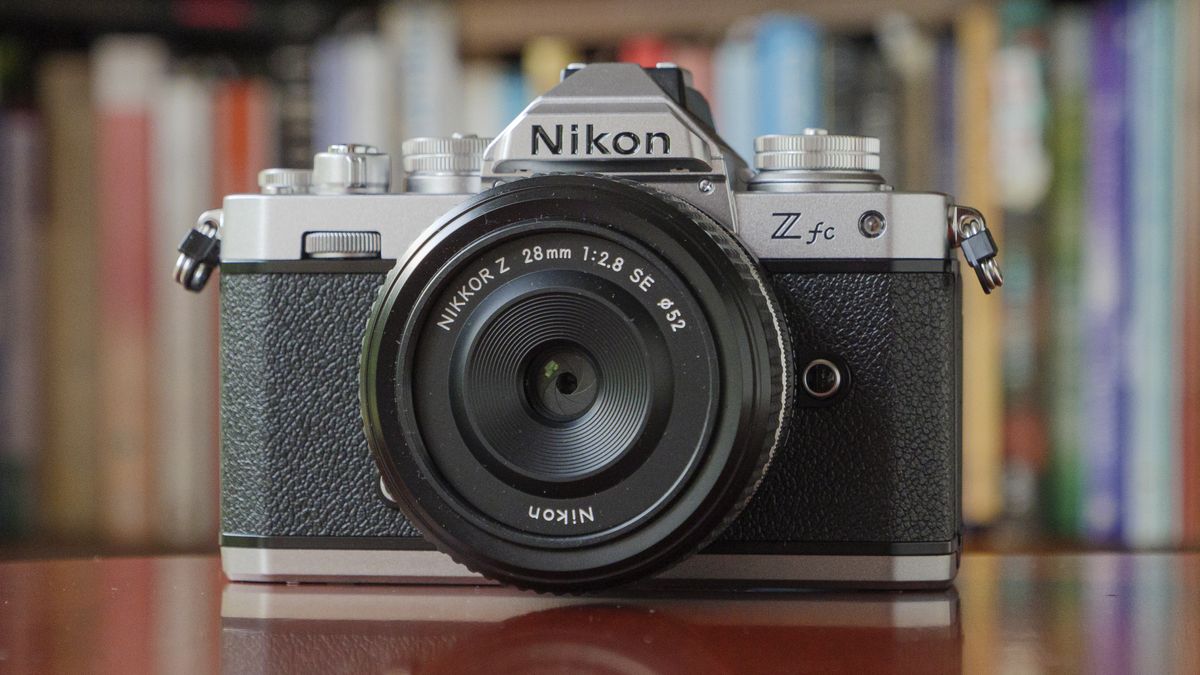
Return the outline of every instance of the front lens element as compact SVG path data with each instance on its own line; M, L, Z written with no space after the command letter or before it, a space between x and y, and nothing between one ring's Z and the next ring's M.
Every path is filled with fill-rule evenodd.
M550 423L566 423L576 420L589 410L595 402L600 389L599 376L592 358L579 344L561 344L541 349L530 361L526 369L524 381L527 398L530 407Z

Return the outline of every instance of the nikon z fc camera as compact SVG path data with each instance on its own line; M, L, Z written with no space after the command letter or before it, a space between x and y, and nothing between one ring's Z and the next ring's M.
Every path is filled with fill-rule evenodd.
M181 246L176 278L199 291L216 265L221 267L222 557L226 575L236 581L481 582L481 577L541 591L578 593L625 585L939 587L953 581L960 548L961 328L958 247L988 292L1001 283L994 244L981 215L941 194L894 192L879 173L879 141L816 131L757 138L754 173L717 135L706 103L679 67L598 64L568 67L559 86L536 100L493 141L469 136L413 139L403 144L404 189L391 193L389 156L364 145L337 145L316 156L312 171L270 169L259 175L263 194L227 196L222 210L206 212Z

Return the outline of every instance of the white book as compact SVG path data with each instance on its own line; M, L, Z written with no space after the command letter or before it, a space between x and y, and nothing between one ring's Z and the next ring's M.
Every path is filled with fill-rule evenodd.
M1130 546L1166 546L1176 540L1180 519L1176 507L1179 477L1171 465L1180 430L1172 400L1177 365L1171 345L1174 334L1172 301L1173 200L1174 94L1173 65L1174 3L1170 0L1147 0L1133 3L1128 26L1130 38L1128 74L1131 86L1129 100L1130 211L1133 236L1132 245L1131 314L1127 359L1130 414L1128 463L1124 475L1127 502L1123 531Z
M321 152L329 145L339 143L359 143L373 145L394 155L399 151L396 123L396 110L392 103L392 67L385 42L376 35L364 33L333 35L319 42L313 54L313 152Z
M462 115L460 131L493 138L511 121L508 108L508 73L503 63L489 60L468 62L463 68Z
M218 442L217 419L216 292L188 293L173 282L170 271L178 245L201 212L213 207L213 95L211 83L202 76L184 74L169 76L154 109L152 193L154 225L151 234L155 358L153 387L158 419L153 427L157 436L157 535L167 544L179 547L192 547L215 542L216 531Z
M447 136L462 129L461 103L462 67L458 56L459 34L453 6L448 3L416 0L395 0L384 5L380 11L379 25L381 34L387 43L390 60L389 76L395 84L393 92L397 113L396 148L403 139L421 136Z

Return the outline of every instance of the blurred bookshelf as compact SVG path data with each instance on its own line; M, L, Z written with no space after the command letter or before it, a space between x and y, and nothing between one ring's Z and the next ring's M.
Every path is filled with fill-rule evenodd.
M347 2L312 0L152 0L0 2L0 237L9 244L0 278L0 557L215 550L218 467L216 293L188 297L169 281L174 248L195 217L228 193L254 191L259 168L307 165L314 151L332 142L369 141L397 155L403 138L463 131L494 135L572 61L677 62L712 103L719 132L746 157L755 135L820 127L881 138L885 175L898 189L946 191L983 210L1000 239L1008 284L987 300L972 286L964 291L964 510L968 548L1002 550L1168 549L1200 546L1200 127L1200 4L1183 0L1048 2L1032 0L695 1L494 0Z

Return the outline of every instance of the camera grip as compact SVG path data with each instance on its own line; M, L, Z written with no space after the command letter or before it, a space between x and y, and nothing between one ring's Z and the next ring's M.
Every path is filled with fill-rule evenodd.
M733 542L866 543L946 542L954 540L959 532L961 327L958 276L951 271L941 272L887 272L783 273L771 278L790 331L797 373L813 358L832 357L849 367L849 387L830 405L796 406L790 421L788 439L778 451L752 502L719 540L719 546Z

